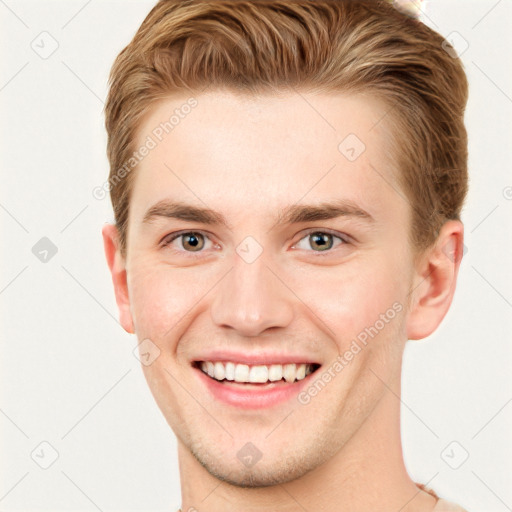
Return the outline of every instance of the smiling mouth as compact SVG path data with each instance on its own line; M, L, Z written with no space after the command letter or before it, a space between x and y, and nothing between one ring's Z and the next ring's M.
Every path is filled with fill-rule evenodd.
M285 383L292 383L300 381L304 379L309 375L317 371L320 365L316 363L296 363L282 364L260 365L249 365L241 363L220 361L194 361L193 366L201 371L214 380L223 383L227 383L231 382L241 384L263 385Z

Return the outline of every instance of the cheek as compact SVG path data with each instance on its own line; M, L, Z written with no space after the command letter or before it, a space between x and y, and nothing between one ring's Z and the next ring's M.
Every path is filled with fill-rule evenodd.
M366 328L372 325L395 304L403 302L405 288L402 275L395 261L376 254L372 254L338 267L318 267L302 273L300 279L295 279L293 287L297 295L316 316L320 320L333 331L340 345L345 345Z
M134 266L130 269L128 285L132 315L137 332L145 337L157 339L176 324L186 311L187 296L190 295L190 288L184 285L179 272L149 264Z
M212 287L215 281L205 265L204 270L197 267L181 268L172 268L171 266L159 264L148 259L145 263L141 260L131 266L129 272L128 286L130 299L130 306L136 330L139 337L149 338L158 342L177 338L188 325L187 314L193 315L201 306L201 301Z

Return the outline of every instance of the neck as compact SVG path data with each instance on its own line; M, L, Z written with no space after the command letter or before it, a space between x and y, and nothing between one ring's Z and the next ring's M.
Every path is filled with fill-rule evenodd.
M219 480L207 472L184 445L178 440L182 501L182 511L234 512L239 511L261 512L271 510L276 512L333 511L333 504L339 511L362 512L369 510L399 510L403 512L431 512L435 505L436 499L416 486L407 473L402 456L400 429L400 375L385 390L382 398L364 423L345 446L331 458L313 470L293 481L264 488L241 488Z

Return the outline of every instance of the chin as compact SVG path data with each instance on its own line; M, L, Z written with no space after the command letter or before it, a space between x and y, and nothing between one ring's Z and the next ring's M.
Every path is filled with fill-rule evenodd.
M308 472L308 470L295 466L292 471L287 467L270 464L272 467L261 466L258 468L254 467L250 469L240 468L240 464L227 465L217 464L212 467L209 465L203 464L201 460L197 459L210 474L216 478L231 485L242 488L258 488L269 487L287 483L301 477Z
M190 451L196 459L211 475L219 480L240 488L258 488L274 486L296 480L310 472L324 462L324 458L327 454L318 446L307 455L303 447L300 454L280 454L273 457L266 453L261 453L261 459L249 467L245 467L237 453L233 453L232 457L226 455L212 454L210 450L205 451L203 445L198 449L194 449Z

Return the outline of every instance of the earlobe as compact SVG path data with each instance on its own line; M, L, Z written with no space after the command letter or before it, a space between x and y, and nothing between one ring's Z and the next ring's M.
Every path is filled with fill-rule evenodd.
M407 333L408 339L423 339L435 331L448 311L454 295L459 267L462 258L463 242L463 226L461 222L453 220L445 223L441 229L437 240L433 247L427 250L418 265L411 289L410 308L407 323Z
M126 262L120 251L119 240L119 234L115 225L110 224L106 224L102 230L105 254L112 277L117 306L118 305L120 322L125 331L129 333L135 333L130 307L127 279Z

